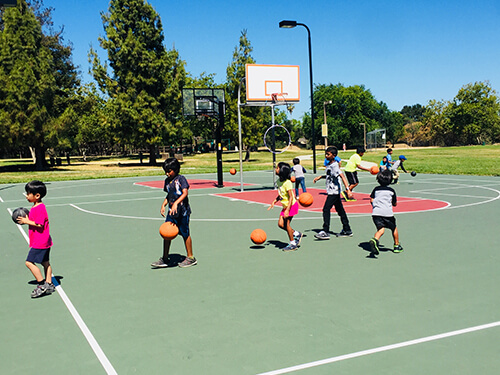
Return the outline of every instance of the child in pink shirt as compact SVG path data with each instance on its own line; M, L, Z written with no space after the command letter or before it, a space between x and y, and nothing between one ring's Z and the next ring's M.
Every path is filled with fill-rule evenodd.
M52 239L50 235L49 222L46 206L42 203L42 199L46 194L47 190L45 184L40 181L35 180L25 184L26 197L29 202L34 204L30 211L28 217L18 217L18 224L29 224L29 243L30 249L25 264L32 273L38 284L37 288L31 293L31 298L37 298L55 292L55 287L52 281L52 270L49 259L50 251L53 244ZM42 277L41 271L35 263L41 264L44 268L45 278Z

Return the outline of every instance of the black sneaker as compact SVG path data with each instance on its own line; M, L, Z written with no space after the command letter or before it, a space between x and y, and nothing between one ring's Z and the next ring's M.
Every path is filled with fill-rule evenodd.
M403 248L399 243L398 245L394 245L393 253L394 251L394 253L398 253L403 252Z
M337 237L352 237L353 235L352 231L349 230L349 231L342 230L341 232L337 234Z
M379 254L379 241L375 238L371 238L369 242L372 254L377 255Z

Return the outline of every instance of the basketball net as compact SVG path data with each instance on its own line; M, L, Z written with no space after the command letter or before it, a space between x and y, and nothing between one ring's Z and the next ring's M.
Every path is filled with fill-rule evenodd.
M276 105L285 105L289 113L292 114L292 113L294 109L294 105L292 104L288 104L286 99L287 93L275 93L271 94L271 101Z

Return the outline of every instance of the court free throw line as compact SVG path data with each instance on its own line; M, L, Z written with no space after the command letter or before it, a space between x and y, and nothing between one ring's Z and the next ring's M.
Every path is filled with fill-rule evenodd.
M421 338L380 347L339 356L298 365L276 370L258 374L259 375L273 375L284 374L306 369L345 360L364 356L382 352L401 348L442 339L478 331L492 328L500 326L500 321L463 329Z
M52 275L52 280L58 293L75 321L86 339L100 362L104 369L108 375L117 375L117 373L87 326L65 292L62 287ZM22 226L18 224L17 226L19 230L25 239L29 245L29 238L25 231L23 230ZM7 209L10 215L12 215L12 211L9 209Z

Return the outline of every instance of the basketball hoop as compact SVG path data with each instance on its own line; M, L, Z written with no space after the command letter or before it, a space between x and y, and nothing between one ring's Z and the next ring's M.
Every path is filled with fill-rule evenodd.
M292 113L294 109L294 105L288 103L286 97L289 95L286 93L275 93L271 94L271 100L274 105L285 105L289 113L292 114Z
M204 120L211 117L209 116L211 115L204 113L200 113L196 115L198 121L200 121Z

